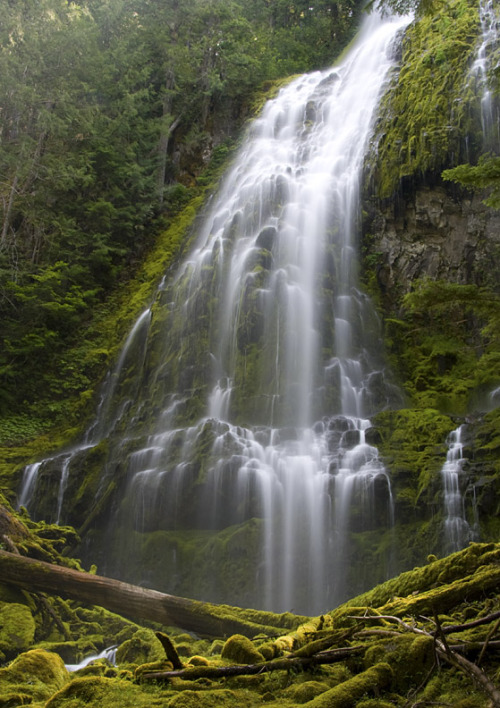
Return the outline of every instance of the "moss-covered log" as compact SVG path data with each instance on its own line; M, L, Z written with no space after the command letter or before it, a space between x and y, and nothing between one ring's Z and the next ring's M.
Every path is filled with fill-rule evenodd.
M2 582L11 584L29 591L40 591L100 606L128 617L153 621L165 625L176 626L206 636L217 637L238 633L248 636L264 633L274 635L293 628L304 622L307 618L285 614L279 615L268 612L242 610L224 605L215 605L178 597L104 577L74 570L0 550L0 575Z
M225 677L262 674L275 671L307 670L315 666L330 664L343 661L350 657L364 653L365 646L353 646L339 648L329 651L322 652L308 657L293 657L274 660L258 664L219 666L202 666L190 667L180 670L147 672L141 673L141 679L166 680L176 678L181 678L185 680L196 680L202 678L215 679Z
M359 699L366 694L377 695L380 690L386 688L391 682L393 675L391 667L386 663L378 663L356 676L336 686L320 695L307 704L312 708L350 708L356 705Z

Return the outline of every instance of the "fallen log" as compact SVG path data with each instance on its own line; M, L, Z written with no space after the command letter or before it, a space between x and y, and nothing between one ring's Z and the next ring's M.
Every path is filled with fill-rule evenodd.
M475 681L484 692L489 696L492 708L500 708L500 691L483 670L456 651L461 647L449 645L443 633L437 613L434 613L433 623L437 629L432 632L407 623L397 616L383 615L374 616L351 617L364 622L383 619L392 622L400 627L405 631L420 635L424 635L434 639L434 650L437 656L460 670ZM494 643L489 642L490 632L488 638L483 647L490 646ZM374 630L370 633L380 632L386 635L388 630ZM360 636L363 632L359 632L356 636ZM491 621L491 614L487 619ZM478 626L479 622L475 621Z
M295 628L305 622L308 618L284 614L246 610L225 605L217 605L175 596L105 577L71 569L0 550L0 582L10 584L31 592L44 592L88 604L100 606L128 618L154 621L166 626L175 626L208 637L223 637L238 633L250 637L262 633L275 636Z
M278 659L258 664L219 666L203 666L189 667L179 670L147 672L141 672L140 679L161 680L169 680L175 678L181 678L185 680L194 680L202 678L214 679L224 677L263 674L279 670L286 671L308 668L317 665L330 664L344 660L354 655L358 655L366 651L366 647L361 645L340 648L315 654L307 657L293 657Z

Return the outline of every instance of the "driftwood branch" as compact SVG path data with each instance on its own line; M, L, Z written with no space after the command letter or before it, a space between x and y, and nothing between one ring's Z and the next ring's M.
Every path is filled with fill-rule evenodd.
M106 608L127 617L154 621L166 626L176 626L209 637L222 637L237 633L252 637L259 633L281 633L293 628L289 620L280 625L281 615L265 612L258 612L259 622L253 621L251 614L241 609L224 605L216 605L174 596L105 577L71 569L0 550L0 576L3 583L8 583L32 592L43 592ZM296 617L297 627L306 618ZM268 626L262 623L269 620Z
M257 664L221 666L203 666L191 667L180 670L153 672L145 672L141 674L141 679L162 680L169 680L175 678L181 678L185 680L193 680L201 678L216 678L246 675L262 674L278 670L287 671L297 669L302 669L317 665L331 664L364 652L367 648L362 645L335 649L315 654L309 657L296 657L277 659L268 662Z
M436 614L434 621L438 630L432 633L405 622L396 616L384 615L378 615L372 616L353 617L364 622L383 619L394 623L404 628L404 630L419 634L427 635L435 640L435 647L436 655L462 671L474 680L484 691L489 697L494 708L500 708L500 691L490 679L483 670L460 654L454 647L450 647L445 638L440 626L439 620ZM386 632L389 630L380 630ZM371 630L372 633L376 630Z
M500 617L498 618L494 626L490 630L487 636L483 647L480 655L476 663L477 663L478 667L481 663L487 648L489 644L493 644L490 641L497 631L500 624Z
M470 677L473 678L489 697L491 701L491 705L495 708L500 708L500 691L484 672L476 665L458 653L453 651L448 655L445 650L438 649L437 650L440 656L454 666L460 669Z
M449 625L441 627L441 631L445 634L456 633L480 626L486 624L488 624L500 618L500 611L499 611L473 621L467 623L454 625ZM429 618L423 617L424 620Z

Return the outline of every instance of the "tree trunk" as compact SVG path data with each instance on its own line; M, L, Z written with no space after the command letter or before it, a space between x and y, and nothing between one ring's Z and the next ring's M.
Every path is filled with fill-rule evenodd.
M43 592L102 607L130 618L154 621L167 626L176 626L203 636L222 637L238 633L251 637L259 633L278 635L296 627L308 618L294 617L259 611L252 617L252 611L223 605L216 605L174 596L116 580L71 569L0 550L0 582L11 584L32 592Z
M165 185L166 169L168 152L168 148L171 136L181 121L181 114L177 118L173 119L167 130L163 125L158 146L158 164L157 183L159 206L161 207L163 203L163 194ZM167 68L165 82L165 94L162 107L163 121L166 121L171 114L172 92L175 86L175 76L171 70Z
M4 208L4 214L1 233L0 236L0 243L4 243L7 239L10 223L12 210L15 196L17 192L17 187L19 179L17 170L10 188L9 197L7 203Z

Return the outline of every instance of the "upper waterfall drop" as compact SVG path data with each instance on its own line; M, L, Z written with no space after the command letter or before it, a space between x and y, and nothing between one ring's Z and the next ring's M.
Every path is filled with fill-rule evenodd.
M368 434L372 413L400 402L398 391L387 376L378 319L369 298L360 289L358 271L359 190L362 171L378 103L394 61L396 37L410 20L368 15L356 41L338 67L300 77L281 90L257 118L205 216L193 248L173 279L161 286L155 305L141 316L128 340L147 330L148 344L139 348L135 375L121 356L119 368L124 382L132 380L133 395L118 399L124 386L108 385L117 416L111 412L111 398L104 401L89 438L96 441L109 431L107 464L101 478L98 498L114 493L113 517L98 562L103 572L131 579L131 564L143 570L145 583L157 568L148 567L147 554L154 542L162 543L161 556L166 578L165 591L252 606L314 614L327 610L363 584L363 573L351 559L350 532L390 527L393 513L390 479ZM196 569L197 585L186 588L182 583L193 563L183 550L194 532L207 539L206 568ZM244 561L246 580L226 589L217 573L217 562L237 568ZM57 512L64 519L61 494L71 494L71 465L58 477ZM246 528L244 546L227 540L235 527ZM86 550L99 556L90 537ZM151 543L142 541L151 531Z
M490 82L494 52L498 52L499 44L500 18L500 11L493 0L481 0L479 7L479 12L481 31L481 42L478 48L477 55L471 69L471 75L476 77L481 93L481 118L484 147L496 152L500 151L500 122L499 107L493 99Z

